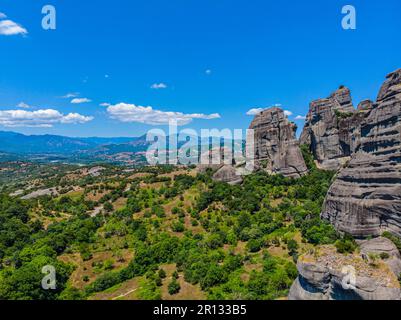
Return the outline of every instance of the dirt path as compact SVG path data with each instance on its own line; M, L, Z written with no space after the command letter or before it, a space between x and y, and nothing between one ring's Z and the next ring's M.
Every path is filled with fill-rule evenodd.
M132 293L136 291L138 289L136 288L134 289L129 291L123 294L116 297L112 298L112 300L117 300L121 298L123 298Z

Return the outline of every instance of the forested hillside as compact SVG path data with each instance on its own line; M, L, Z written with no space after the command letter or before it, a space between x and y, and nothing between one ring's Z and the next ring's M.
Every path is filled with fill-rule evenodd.
M321 220L319 216L324 198L334 173L317 170L305 149L304 154L311 173L298 179L289 179L279 175L270 176L266 173L259 172L246 176L243 183L235 186L213 181L211 170L201 175L195 167L147 167L130 170L109 166L95 174L88 168L61 167L59 172L52 169L47 176L45 166L39 170L40 174L18 183L3 185L0 204L0 299L248 299L284 299L297 274L295 263L299 255L306 252L315 245L334 243L338 237L333 228ZM55 266L57 274L57 290L45 290L41 288L42 268L45 264ZM3 170L7 179L11 179L14 169ZM53 187L52 192L42 195L39 189ZM20 193L28 196L21 200Z

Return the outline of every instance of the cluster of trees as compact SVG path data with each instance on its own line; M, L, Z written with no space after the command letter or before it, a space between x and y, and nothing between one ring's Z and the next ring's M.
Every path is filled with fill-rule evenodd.
M168 284L169 294L177 294L180 290L178 273L189 283L199 286L212 299L275 299L286 295L291 284L297 275L295 264L299 253L299 245L294 236L300 233L305 241L316 245L335 243L340 250L351 250L347 239L339 239L333 228L321 220L319 216L323 201L334 173L317 170L307 150L303 148L305 158L311 174L296 180L260 172L245 177L243 184L234 186L212 181L210 172L195 177L184 174L172 178L158 177L158 175L172 172L174 167L162 166L143 168L152 176L130 180L126 177L119 180L103 175L95 185L82 181L86 186L82 196L42 197L38 200L22 201L0 193L0 299L84 299L95 293L103 291L134 277L141 276L142 280L138 296L144 299L159 299L161 295L160 287L167 275L159 267L164 264L176 264L178 270ZM62 253L80 253L83 260L90 260L94 251L103 245L108 239L133 252L133 258L125 267L118 269L102 266L99 270L100 275L93 283L86 279L87 285L82 291L74 288L67 282L74 267L57 259ZM43 276L40 269L45 265L54 265L57 270L57 290L46 291L41 288L40 282ZM53 223L45 229L38 219L32 219L39 208L41 212L69 213L68 218ZM270 247L282 247L293 259L284 259L272 256L267 252ZM93 217L87 213L101 202L107 212ZM125 208L115 210L112 203L120 197L128 198ZM90 192L106 193L99 202L85 200ZM196 190L196 199L184 202L184 194L189 189ZM246 272L246 265L260 265L256 270ZM177 202L170 212L166 212L166 203ZM191 226L196 227L197 233L186 224L186 218L190 218ZM151 182L162 182L162 187L151 187ZM149 183L150 187L140 187L140 181ZM243 250L236 250L241 243ZM115 174L114 169L109 168L110 173Z

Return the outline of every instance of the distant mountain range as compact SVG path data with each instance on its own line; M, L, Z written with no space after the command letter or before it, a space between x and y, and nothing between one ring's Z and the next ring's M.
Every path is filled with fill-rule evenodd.
M96 137L80 138L52 135L26 135L14 132L6 131L0 131L0 152L6 153L25 154L68 154L80 152L104 152L108 153L135 152L145 151L151 143L146 141L146 135L138 137L114 137L110 138ZM198 138L198 144L203 145L208 143L208 138L204 139ZM181 146L186 142L179 142L177 146ZM167 146L169 141L167 136Z
M67 154L83 152L94 152L103 150L104 151L116 149L115 152L137 152L148 147L145 136L137 137L127 137L105 138L97 137L81 138L77 138L53 135L25 135L20 133L0 131L0 152L6 153L25 154Z

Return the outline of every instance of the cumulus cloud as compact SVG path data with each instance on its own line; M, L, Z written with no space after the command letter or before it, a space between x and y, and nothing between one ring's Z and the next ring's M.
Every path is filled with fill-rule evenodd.
M32 107L24 102L20 102L17 106L17 107L27 109L31 108Z
M100 106L105 107L107 107L111 105L110 103L101 103Z
M220 118L220 115L216 113L208 115L204 114L194 113L196 114L185 114L180 112L164 111L156 110L149 106L146 107L142 106L137 106L133 104L120 103L118 104L109 106L107 110L111 118L118 120L122 122L135 122L148 124L153 125L168 125L170 120L176 120L178 125L185 125L189 123L194 119L205 119L207 120Z
M13 35L17 35L21 34L24 35L28 33L28 32L24 27L17 23L11 20L1 20L0 23L0 35L10 36Z
M306 118L306 116L298 115L295 117L295 120L305 120Z
M155 90L162 89L166 89L168 86L164 83L155 83L151 85L151 89L157 89Z
M75 92L76 93L68 93L65 95L60 98L66 99L75 98L79 96L79 93Z
M65 115L56 110L52 109L43 109L34 111L18 110L8 110L0 111L0 125L7 127L51 127L55 124L72 124L85 123L93 120L93 117L88 116L84 116L77 113L70 113Z
M74 104L78 104L87 103L91 102L91 100L87 98L75 98L71 100L71 103Z
M253 108L247 111L249 112L245 113L250 116L254 116L260 113L265 110L267 109L265 108Z
M292 116L293 114L294 113L288 110L284 110L284 114L287 116Z
M66 124L70 124L85 123L90 121L93 120L93 117L89 116L84 116L80 114L76 113L69 113L61 118L60 122Z

